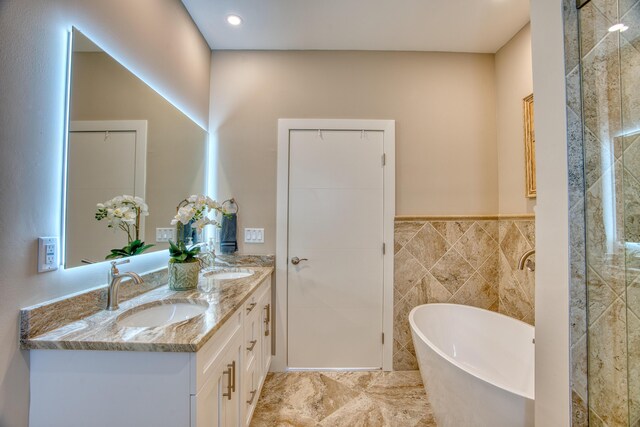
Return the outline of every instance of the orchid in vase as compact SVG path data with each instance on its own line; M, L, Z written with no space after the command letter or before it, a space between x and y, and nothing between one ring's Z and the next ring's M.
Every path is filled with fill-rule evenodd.
M198 284L198 279L202 261L200 251L200 245L196 244L198 239L198 233L202 231L206 225L220 226L215 218L218 213L225 214L219 203L207 196L201 195L193 195L179 203L178 212L170 223L176 226L178 239L176 243L170 241L170 247L169 251L170 257L168 268L169 278L169 288L178 291L194 289ZM195 235L191 232L195 229Z
M98 221L107 221L107 227L115 231L119 229L126 233L128 244L120 249L112 249L110 254L104 259L111 259L128 257L141 254L154 245L146 245L140 240L141 224L141 217L149 215L148 206L141 197L126 195L121 195L102 203L98 203L95 218Z
M177 225L179 236L183 235L185 228L193 227L198 233L202 231L206 225L210 224L219 227L220 225L216 219L218 213L223 214L225 213L220 204L210 197L203 195L192 195L180 203L178 208L178 212L172 220L170 225ZM211 212L214 215L210 216Z

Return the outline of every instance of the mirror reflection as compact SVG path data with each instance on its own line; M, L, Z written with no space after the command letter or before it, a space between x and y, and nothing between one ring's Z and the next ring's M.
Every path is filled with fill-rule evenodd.
M67 159L67 186L65 246L65 267L70 268L93 262L167 249L175 227L171 225L178 204L190 194L204 194L206 145L207 134L203 129L80 32L74 29L71 73Z

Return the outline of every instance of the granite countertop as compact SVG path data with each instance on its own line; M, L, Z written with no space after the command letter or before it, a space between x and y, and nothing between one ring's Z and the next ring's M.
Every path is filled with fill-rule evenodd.
M215 280L205 275L201 276L199 289L188 291L171 291L166 284L128 300L120 302L120 308L115 311L102 310L91 315L37 335L26 335L21 340L21 348L26 349L101 350L116 351L192 352L197 352L250 296L273 271L273 267L243 267L243 269L256 271L254 275L244 278L229 280ZM206 302L210 305L203 314L189 320L158 327L122 327L116 321L120 315L132 308L159 301L164 302L174 301L179 302L192 301L198 303ZM210 292L202 292L200 288L210 288Z

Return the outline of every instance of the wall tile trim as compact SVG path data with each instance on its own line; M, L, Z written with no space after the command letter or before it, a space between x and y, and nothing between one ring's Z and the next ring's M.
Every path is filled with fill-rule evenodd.
M394 218L396 222L401 221L473 221L496 220L531 220L535 219L535 214L497 214L495 215L398 215Z

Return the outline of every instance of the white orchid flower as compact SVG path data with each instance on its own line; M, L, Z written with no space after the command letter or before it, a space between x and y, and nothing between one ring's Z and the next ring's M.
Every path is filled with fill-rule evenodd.
M219 203L206 195L192 195L185 199L187 203L186 205L179 208L177 213L171 221L171 225L175 225L179 223L185 224L193 223L193 226L200 230L210 224L219 225L215 218L218 212L221 212L221 208ZM211 211L215 211L213 217L210 216Z
M139 238L139 216L149 216L148 207L143 198L138 196L126 195L117 196L105 202L96 204L98 211L95 216L97 220L106 220L107 226L115 231L118 228L126 232L130 241Z

